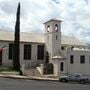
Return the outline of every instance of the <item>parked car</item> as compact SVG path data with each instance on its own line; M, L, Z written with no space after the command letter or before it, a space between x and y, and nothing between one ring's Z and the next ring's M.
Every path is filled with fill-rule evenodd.
M69 75L65 76L61 76L59 79L60 82L66 82L70 81L79 82L83 84L87 82L88 80L88 78L81 75Z

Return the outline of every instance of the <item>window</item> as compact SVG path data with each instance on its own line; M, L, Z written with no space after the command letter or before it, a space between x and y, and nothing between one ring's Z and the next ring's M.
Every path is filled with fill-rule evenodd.
M90 55L89 57L89 65L90 63Z
M44 45L38 45L37 50L37 59L43 60L44 58Z
M55 30L58 31L58 25L56 23L55 27Z
M30 60L31 58L31 45L29 44L25 44L24 47L24 60Z
M72 54L70 57L70 64L73 64L74 62L74 56Z
M64 63L62 61L60 64L60 70L63 71L64 69Z
M46 52L46 59L45 57L46 64L49 63L49 54L50 53Z
M56 39L57 41L58 37L56 34Z
M48 24L47 28L47 32L51 31L50 30L50 26Z
M80 57L80 63L83 64L85 63L85 57L86 56L82 55Z
M13 44L9 44L9 59L11 60L13 57Z
M65 47L63 46L61 46L61 50L65 50Z

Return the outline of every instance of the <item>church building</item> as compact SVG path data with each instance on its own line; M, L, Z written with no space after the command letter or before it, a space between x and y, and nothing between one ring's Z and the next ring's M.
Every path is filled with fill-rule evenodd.
M88 75L90 75L90 51L85 43L79 40L74 37L63 36L61 32L61 25L62 21L60 20L52 19L44 23L45 27L45 32L44 34L36 33L29 33L21 32L20 35L20 65L25 65L25 68L29 68L33 65L38 63L39 64L46 64L51 63L53 66L53 73L56 77L57 76L61 74L65 74L70 73L72 74L77 73ZM12 66L13 46L14 36L14 32L2 31L0 31L0 66Z

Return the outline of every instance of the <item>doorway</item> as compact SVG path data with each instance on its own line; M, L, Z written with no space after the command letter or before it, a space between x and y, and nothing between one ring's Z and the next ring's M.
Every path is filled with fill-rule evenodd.
M62 61L60 64L60 71L64 71L64 63Z
M46 52L46 64L50 63L49 62L49 54L50 53Z

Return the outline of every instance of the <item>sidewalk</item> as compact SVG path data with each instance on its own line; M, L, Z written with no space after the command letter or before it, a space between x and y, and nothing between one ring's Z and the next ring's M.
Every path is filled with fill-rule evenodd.
M6 78L19 79L34 80L38 80L41 81L39 80L46 81L58 81L58 78L53 78L47 77L43 77L31 76L23 76L19 75L15 74L17 75L13 74L1 73L0 72L0 77Z

